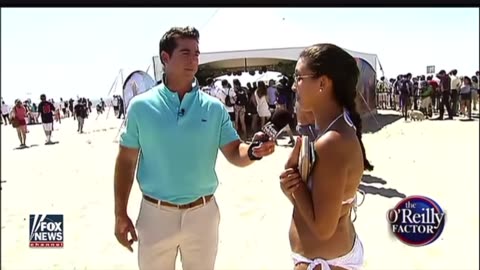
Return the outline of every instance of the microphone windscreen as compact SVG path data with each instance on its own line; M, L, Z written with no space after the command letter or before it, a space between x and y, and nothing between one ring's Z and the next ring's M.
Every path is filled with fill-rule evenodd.
M273 114L270 121L274 126L277 131L279 131L289 124L292 119L292 115L287 111L282 109L277 109Z

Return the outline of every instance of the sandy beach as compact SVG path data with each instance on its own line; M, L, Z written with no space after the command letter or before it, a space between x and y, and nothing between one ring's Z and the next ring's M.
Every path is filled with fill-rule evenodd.
M376 169L364 177L362 187L367 193L364 204L359 208L355 226L365 248L365 269L478 269L479 205L479 132L478 111L474 121L436 121L406 122L395 112L381 110L376 117L380 126L371 118L365 126L364 141L368 157ZM64 119L56 128L52 138L59 144L45 146L42 125L29 126L27 145L34 145L27 149L15 150L19 143L12 126L1 126L1 178L2 182L1 207L2 270L35 269L137 269L137 245L132 254L116 242L114 235L113 190L113 168L118 145L113 142L122 120L102 116L96 121L95 115L85 123L86 134L77 134L74 119ZM245 169L231 166L220 153L216 167L220 182L216 195L221 210L220 241L216 269L293 269L287 235L292 207L279 188L278 177L291 148L279 146L274 155ZM409 247L390 235L385 213L402 198L411 195L424 195L436 200L445 211L447 220L443 233L437 241L425 247ZM54 249L29 248L28 214L64 214L64 248ZM138 214L141 194L135 182L130 199L129 216L135 221ZM182 269L178 257L176 269ZM286 138L280 144L288 143Z

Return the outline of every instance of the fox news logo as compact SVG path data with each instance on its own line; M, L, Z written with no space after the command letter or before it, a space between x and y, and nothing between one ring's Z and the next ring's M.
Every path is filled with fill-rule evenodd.
M29 224L30 240L29 246L36 248L63 247L64 236L63 231L63 215L55 215L51 214L43 215L36 215L30 214Z
M389 210L387 216L391 231L399 240L408 245L413 246L424 246L432 243L442 234L445 224L445 214L441 207L433 200L427 197L421 196L410 196L400 201L394 208Z

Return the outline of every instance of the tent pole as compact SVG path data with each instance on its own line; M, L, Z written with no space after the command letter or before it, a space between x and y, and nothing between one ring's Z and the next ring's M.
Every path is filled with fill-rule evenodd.
M123 69L121 69L120 72L121 80L121 84L123 90L124 78L123 73ZM122 95L123 97L123 94Z
M244 58L244 72L247 72L247 58Z
M109 113L111 109L112 106L109 106L107 112L106 119L108 119L109 115ZM118 83L118 77L117 75L117 80L116 80L114 85L112 89L116 89L115 88ZM109 95L111 94L110 92L108 96L111 96ZM109 91L111 92L113 90Z
M380 125L377 119L373 113L366 100L361 92L361 91L356 90L360 95L362 99L367 107L369 113L374 119L377 125L380 126Z
M117 75L108 93L107 92L107 96L109 96L114 88L114 87L116 84L118 79L119 73L117 73Z

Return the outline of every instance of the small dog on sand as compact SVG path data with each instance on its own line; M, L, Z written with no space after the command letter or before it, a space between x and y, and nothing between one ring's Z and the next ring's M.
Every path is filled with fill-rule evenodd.
M421 121L425 120L425 116L422 111L416 110L409 110L407 114L408 118L414 121Z

